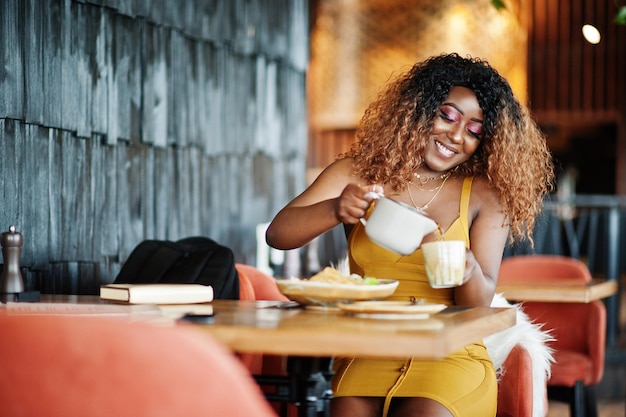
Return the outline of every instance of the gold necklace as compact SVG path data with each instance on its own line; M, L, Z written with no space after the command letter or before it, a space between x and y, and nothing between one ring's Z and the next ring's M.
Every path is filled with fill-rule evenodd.
M410 181L409 182L421 190L424 190L424 188L428 183L433 182L437 180L445 180L451 175L451 171L447 171L440 175L435 177L422 177L420 174L416 173L413 174L417 180L419 184L416 184ZM426 191L434 191L438 188L436 187Z
M417 188L422 191L431 192L438 190L441 186L441 183L440 185L433 188L429 189L424 188L421 184L416 184L411 181L409 181L409 184Z
M443 179L442 183L437 187L432 190L436 190L432 197L428 200L426 204L419 206L416 204L414 200L411 192L410 187L407 187L409 197L414 207L418 210L419 210L423 211L427 209L437 196L445 184L450 175L449 176L449 172Z

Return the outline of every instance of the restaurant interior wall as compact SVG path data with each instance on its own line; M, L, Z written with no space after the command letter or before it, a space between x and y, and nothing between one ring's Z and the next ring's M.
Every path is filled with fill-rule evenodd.
M238 262L254 263L256 250L255 228L258 223L266 222L304 186L307 134L305 78L309 52L309 0L152 1L148 0L4 0L0 2L0 96L0 230L5 231L13 224L23 235L21 261L27 289L51 293L96 294L100 284L112 281L132 249L143 239L175 239L203 234L233 249Z
M543 129L557 165L557 192L569 187L569 195L626 195L626 80L623 76L626 72L626 27L612 22L618 7L613 3L588 0L556 1L505 2L507 9L498 11L487 1L450 0L433 4L424 0L398 1L369 0L356 2L349 0L317 0L311 36L311 68L308 76L310 133L307 167L311 178L349 147L353 140L360 116L369 100L389 77L403 68L440 50L451 51L485 57L511 82L517 95L527 103ZM580 27L587 22L593 22L604 36L599 44L593 45L584 40ZM625 271L626 267L619 265L619 271ZM455 33L446 37L441 33Z
M618 6L612 1L578 0L555 0L505 1L506 9L498 11L487 1L447 0L434 4L425 0L396 1L376 0L318 0L311 38L311 60L309 82L310 132L308 167L314 173L327 164L352 143L354 130L366 105L388 78L415 62L435 53L455 51L487 58L512 84L515 92L529 107L546 133L551 147L585 149L594 152L594 158L584 159L585 170L592 171L599 185L588 193L602 193L610 187L609 194L626 195L626 80L623 76L626 72L626 27L613 22ZM593 22L603 35L598 45L586 43L581 32L582 24ZM579 163L568 155L560 154L562 164Z

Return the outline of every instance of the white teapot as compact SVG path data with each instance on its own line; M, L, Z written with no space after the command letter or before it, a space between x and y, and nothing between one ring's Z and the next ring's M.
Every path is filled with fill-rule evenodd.
M359 219L364 226L367 235L373 242L386 249L401 255L409 255L419 248L424 236L437 230L437 223L422 212L404 203L385 197L380 194L372 193L377 200L373 209L368 219Z

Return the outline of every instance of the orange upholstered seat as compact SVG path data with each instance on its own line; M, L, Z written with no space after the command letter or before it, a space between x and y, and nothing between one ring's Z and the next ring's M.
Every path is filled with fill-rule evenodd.
M504 371L498 385L498 394L497 417L532 417L533 409L533 389L532 362L530 354L522 345L518 344L511 351L502 366Z
M266 274L254 266L238 263L234 266L236 266L240 281L240 298L251 300L288 301L290 300L278 290L274 277ZM243 354L240 358L253 375L255 375L261 384L264 377L270 377L274 376L283 377L287 376L287 357L278 355ZM295 415L297 411L293 405L284 403L274 403L274 408L284 416L291 416ZM263 389L269 389L267 386Z
M551 377L548 382L548 397L555 400L566 401L570 404L572 416L597 416L597 409L592 386L601 380L604 369L606 326L606 308L600 300L585 303L524 302L522 308L531 319L538 323L545 323L544 329L550 331L555 340L549 344L554 350L553 356L555 361L552 366ZM584 285L591 281L592 277L587 267L582 261L564 256L546 255L525 255L505 258L502 263L498 279L500 283L550 283L554 285Z
M0 314L0 331L3 341L0 345L0 367L2 374L0 381L0 401L3 415L19 417L103 417L172 416L201 417L212 416L247 417L252 416L275 417L276 415L247 371L228 350L207 334L193 329L191 325L159 326L116 318L55 316L30 316Z

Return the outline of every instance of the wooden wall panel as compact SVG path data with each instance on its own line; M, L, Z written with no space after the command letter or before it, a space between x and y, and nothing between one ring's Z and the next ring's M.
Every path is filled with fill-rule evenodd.
M608 151L616 157L614 182L616 194L626 195L626 77L626 26L614 24L613 20L617 11L616 5L609 1L583 0L562 1L556 0L532 0L529 4L532 18L529 26L528 69L530 107L541 125L561 136L573 135L582 128L609 126L616 126L616 137L608 139L616 143L615 149ZM582 36L581 29L584 23L594 24L602 34L601 42L596 45L589 44ZM554 139L562 143L568 141L567 136Z
M554 0L532 0L531 5L532 22L529 33L529 71L530 103L533 111L543 123L560 123L608 121L621 122L626 100L626 82L623 76L626 71L623 58L626 47L626 27L617 25L612 21L617 10L612 2L589 0L558 1ZM581 28L584 23L594 23L602 34L602 41L596 45L591 45L582 38Z
M205 235L233 248L238 262L256 262L255 224L269 221L281 206L304 188L307 129L305 79L308 62L308 0L169 1L165 0L6 0L0 2L0 181L0 232L13 225L25 235L21 263L28 288L50 292L97 293L99 284L111 281L134 247L143 239L175 239L195 235Z

